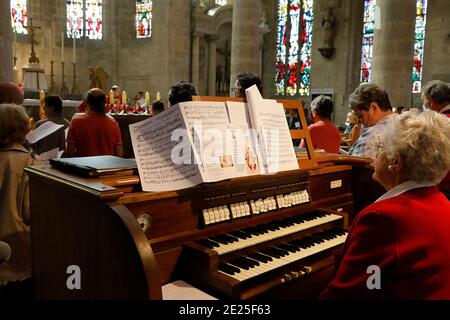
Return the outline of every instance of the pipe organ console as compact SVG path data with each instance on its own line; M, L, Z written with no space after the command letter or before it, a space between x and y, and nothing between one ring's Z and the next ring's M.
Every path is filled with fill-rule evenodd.
M249 177L202 185L178 192L140 193L138 176L115 176L92 179L81 178L44 166L27 169L30 179L32 216L33 272L36 298L79 299L161 299L161 286L176 280L184 280L215 297L229 299L252 299L265 298L292 299L315 298L332 277L334 253L346 240L349 213L351 219L354 200L352 192L352 165L328 163L316 169L285 172L274 175ZM72 265L80 266L82 290L68 290L66 269Z

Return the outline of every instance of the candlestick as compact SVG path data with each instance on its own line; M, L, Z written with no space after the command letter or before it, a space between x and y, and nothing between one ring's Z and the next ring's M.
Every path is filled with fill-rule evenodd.
M13 57L17 56L15 55L16 49L16 32L13 32Z
M157 92L157 101L161 101L161 96L160 92Z
M73 60L73 63L76 63L76 45L75 32L73 35L73 58L72 56Z
M71 93L74 95L79 95L80 91L78 85L77 86L76 75L76 64L74 61L73 66L73 80L72 89Z
M61 62L64 62L64 32L62 32L61 35Z
M48 88L49 93L56 94L57 90L55 81L54 80L54 61L52 60L50 61L51 67L51 81L49 89Z
M53 61L53 41L54 43L53 38L53 23L50 30L50 47L49 51L50 61Z
M61 96L65 97L69 91L66 85L65 80L65 71L64 67L65 65L64 61L61 62L62 70L62 81L61 92Z

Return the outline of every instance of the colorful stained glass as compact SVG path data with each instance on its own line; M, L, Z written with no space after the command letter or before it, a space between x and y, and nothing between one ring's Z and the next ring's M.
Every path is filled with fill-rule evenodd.
M72 0L67 2L67 19L66 23L67 31L67 37L71 38L75 37L77 40L83 36L83 12L84 14L83 5L83 0Z
M286 47L288 34L287 29L287 18L288 4L288 0L279 0L278 13L277 39L277 45L276 68L275 91L276 95L284 95L286 90L285 89L285 82L286 56L287 52Z
M66 33L68 38L77 38L85 37L91 39L102 39L102 0L67 0L67 5L66 12L67 10Z
M11 8L11 20L12 24L13 32L24 34L27 34L28 32L26 28L27 26L27 1L25 0L11 0L10 4Z
M412 76L413 84L413 93L420 93L422 85L422 70L424 55L425 32L426 26L427 0L417 0L417 7L415 31L414 55Z
M292 96L299 95L308 95L310 91L311 46L312 41L313 8L314 0L279 0L278 10L277 45L275 91L276 95L288 95Z
M376 0L365 0L364 7L364 23L363 30L362 53L361 61L360 82L370 82L372 73L373 45L374 34L375 26L376 4Z
M136 0L136 38L146 38L151 37L152 29L152 0Z
M92 39L102 39L102 11L103 9L102 4L102 0L85 0L85 37Z

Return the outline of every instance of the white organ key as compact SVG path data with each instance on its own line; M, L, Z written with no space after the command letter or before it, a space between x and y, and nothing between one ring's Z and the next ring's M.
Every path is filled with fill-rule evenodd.
M326 216L314 219L314 220L297 223L292 226L278 229L280 230L272 231L259 235L253 235L249 238L245 239L239 239L239 241L235 243L229 244L219 244L219 247L212 249L220 255L226 254L231 252L252 246L261 243L285 236L301 231L318 226L323 224L342 219L342 216L333 214L327 214Z

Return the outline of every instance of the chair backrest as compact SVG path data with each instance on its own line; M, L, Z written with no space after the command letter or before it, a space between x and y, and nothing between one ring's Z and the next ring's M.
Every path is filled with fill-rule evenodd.
M293 140L305 140L306 153L298 153L297 156L300 168L305 169L314 168L318 166L316 158L314 152L312 141L310 137L308 127L305 116L302 103L300 100L277 100L277 102L282 103L286 110L294 110L298 115L300 124L300 128L290 129L291 136ZM193 96L193 101L205 101L224 102L228 101L241 102L246 102L246 99L240 98L223 97L207 96Z

